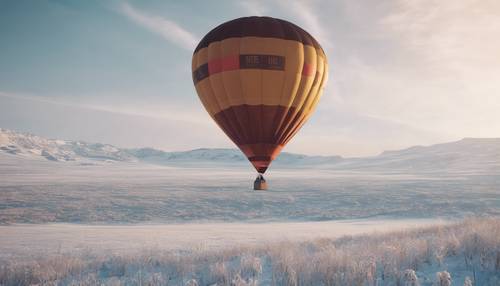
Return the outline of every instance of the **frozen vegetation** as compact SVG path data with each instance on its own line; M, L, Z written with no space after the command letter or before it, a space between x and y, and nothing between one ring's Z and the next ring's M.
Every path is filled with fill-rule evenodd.
M0 261L0 285L210 285L360 285L397 285L406 286L417 285L426 286L469 285L500 286L500 219L477 219L468 219L460 223L391 233L341 237L336 239L320 239L303 242L294 242L232 247L214 250L199 248L180 251L160 251L156 249L142 249L134 254L95 252L89 249L77 253L60 251L43 255Z

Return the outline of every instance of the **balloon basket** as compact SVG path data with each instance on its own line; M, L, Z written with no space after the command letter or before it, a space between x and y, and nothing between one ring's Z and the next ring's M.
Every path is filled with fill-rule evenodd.
M259 174L255 180L254 183L254 190L267 190L268 186L267 183L262 174Z

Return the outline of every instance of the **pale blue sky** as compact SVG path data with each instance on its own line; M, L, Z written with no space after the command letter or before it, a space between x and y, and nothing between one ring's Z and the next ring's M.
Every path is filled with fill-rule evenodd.
M192 85L190 66L192 50L203 35L220 23L238 17L252 15L267 15L288 20L301 26L313 34L325 48L330 64L330 78L317 112L285 150L313 154L338 154L346 156L373 155L387 149L395 149L417 144L428 144L469 137L500 137L500 38L500 1L430 1L187 1L0 1L0 127L56 138L109 143L124 147L138 147L149 146L167 150L183 150L201 147L233 147L231 143L206 114Z

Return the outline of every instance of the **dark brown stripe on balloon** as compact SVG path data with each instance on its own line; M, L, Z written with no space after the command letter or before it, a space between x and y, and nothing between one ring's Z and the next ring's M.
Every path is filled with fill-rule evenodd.
M249 157L248 160L251 161L271 161L271 157L269 156L252 156L254 157Z
M234 143L239 147L259 172L264 172L270 163L279 153L284 145L285 139L290 138L292 132L296 131L296 126L304 123L299 121L302 117L302 110L298 110L294 107L288 107L277 105L240 105L227 108L215 114L214 118L217 123Z
M194 84L195 84L209 76L209 67L207 63L206 63L197 68L193 73L193 76L192 74Z
M195 53L201 49L207 47L210 43L230 38L241 37L255 37L274 38L297 41L316 48L321 48L318 42L307 32L294 24L284 20L268 17L261 17L253 16L251 17L243 17L221 24L209 32L199 43L194 52Z
M293 129L298 123L303 113L301 110L295 109L289 109L291 110L287 110L287 112L282 124L278 130L277 135L276 135L278 139L279 142L284 142L286 137L291 133Z
M268 167L258 167L257 170L260 174L264 174L266 171Z
M286 122L290 124L282 124L284 114L289 115L283 120L293 120L290 115L298 113L295 107L286 107L279 105L239 105L227 108L215 114L214 119L223 127L230 138L238 145L262 143L275 144L281 144L280 139L287 135L282 132L277 132L281 126L282 129L294 124L291 122ZM242 120L238 130L231 127L236 119L235 117Z

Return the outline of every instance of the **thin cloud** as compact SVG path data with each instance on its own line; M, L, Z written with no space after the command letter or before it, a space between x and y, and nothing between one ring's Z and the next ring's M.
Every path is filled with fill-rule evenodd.
M311 2L300 1L296 0L297 1L279 1L280 6L290 13L299 20L306 30L310 33L317 39L318 39L324 48L330 48L332 45L330 38L327 31L323 28L317 13Z
M124 115L146 117L166 120L187 122L204 126L211 124L205 119L209 116L204 116L203 112L198 112L203 116L196 116L199 114L194 114L192 110L186 111L178 111L183 108L169 106L168 109L158 107L158 105L142 106L138 106L138 104L128 103L130 104L119 105L115 102L97 103L76 102L68 99L69 98L58 98L42 96L10 93L0 91L0 101L2 97L31 102L36 102L76 108Z
M170 42L175 44L184 49L190 51L194 49L197 43L197 37L193 34L185 29L175 22L161 17L147 14L133 7L127 3L123 3L120 9L122 13L133 21L155 33L157 33Z
M414 59L410 62L412 69L420 73L418 80L413 89L406 92L406 96L401 105L412 102L411 111L397 116L401 117L413 114L409 120L441 130L450 130L463 136L488 136L496 133L500 124L498 94L500 90L498 84L500 69L500 60L497 55L500 48L500 39L494 36L500 34L500 23L498 19L499 1L466 0L462 1L446 1L428 0L416 2L398 1L393 12L381 20L381 27L385 29L386 34L399 41L401 49ZM418 116L434 109L431 116L424 118ZM417 95L411 91L420 91Z
M240 1L238 3L244 11L250 15L260 16L264 16L268 11L268 9L262 2L256 1Z

